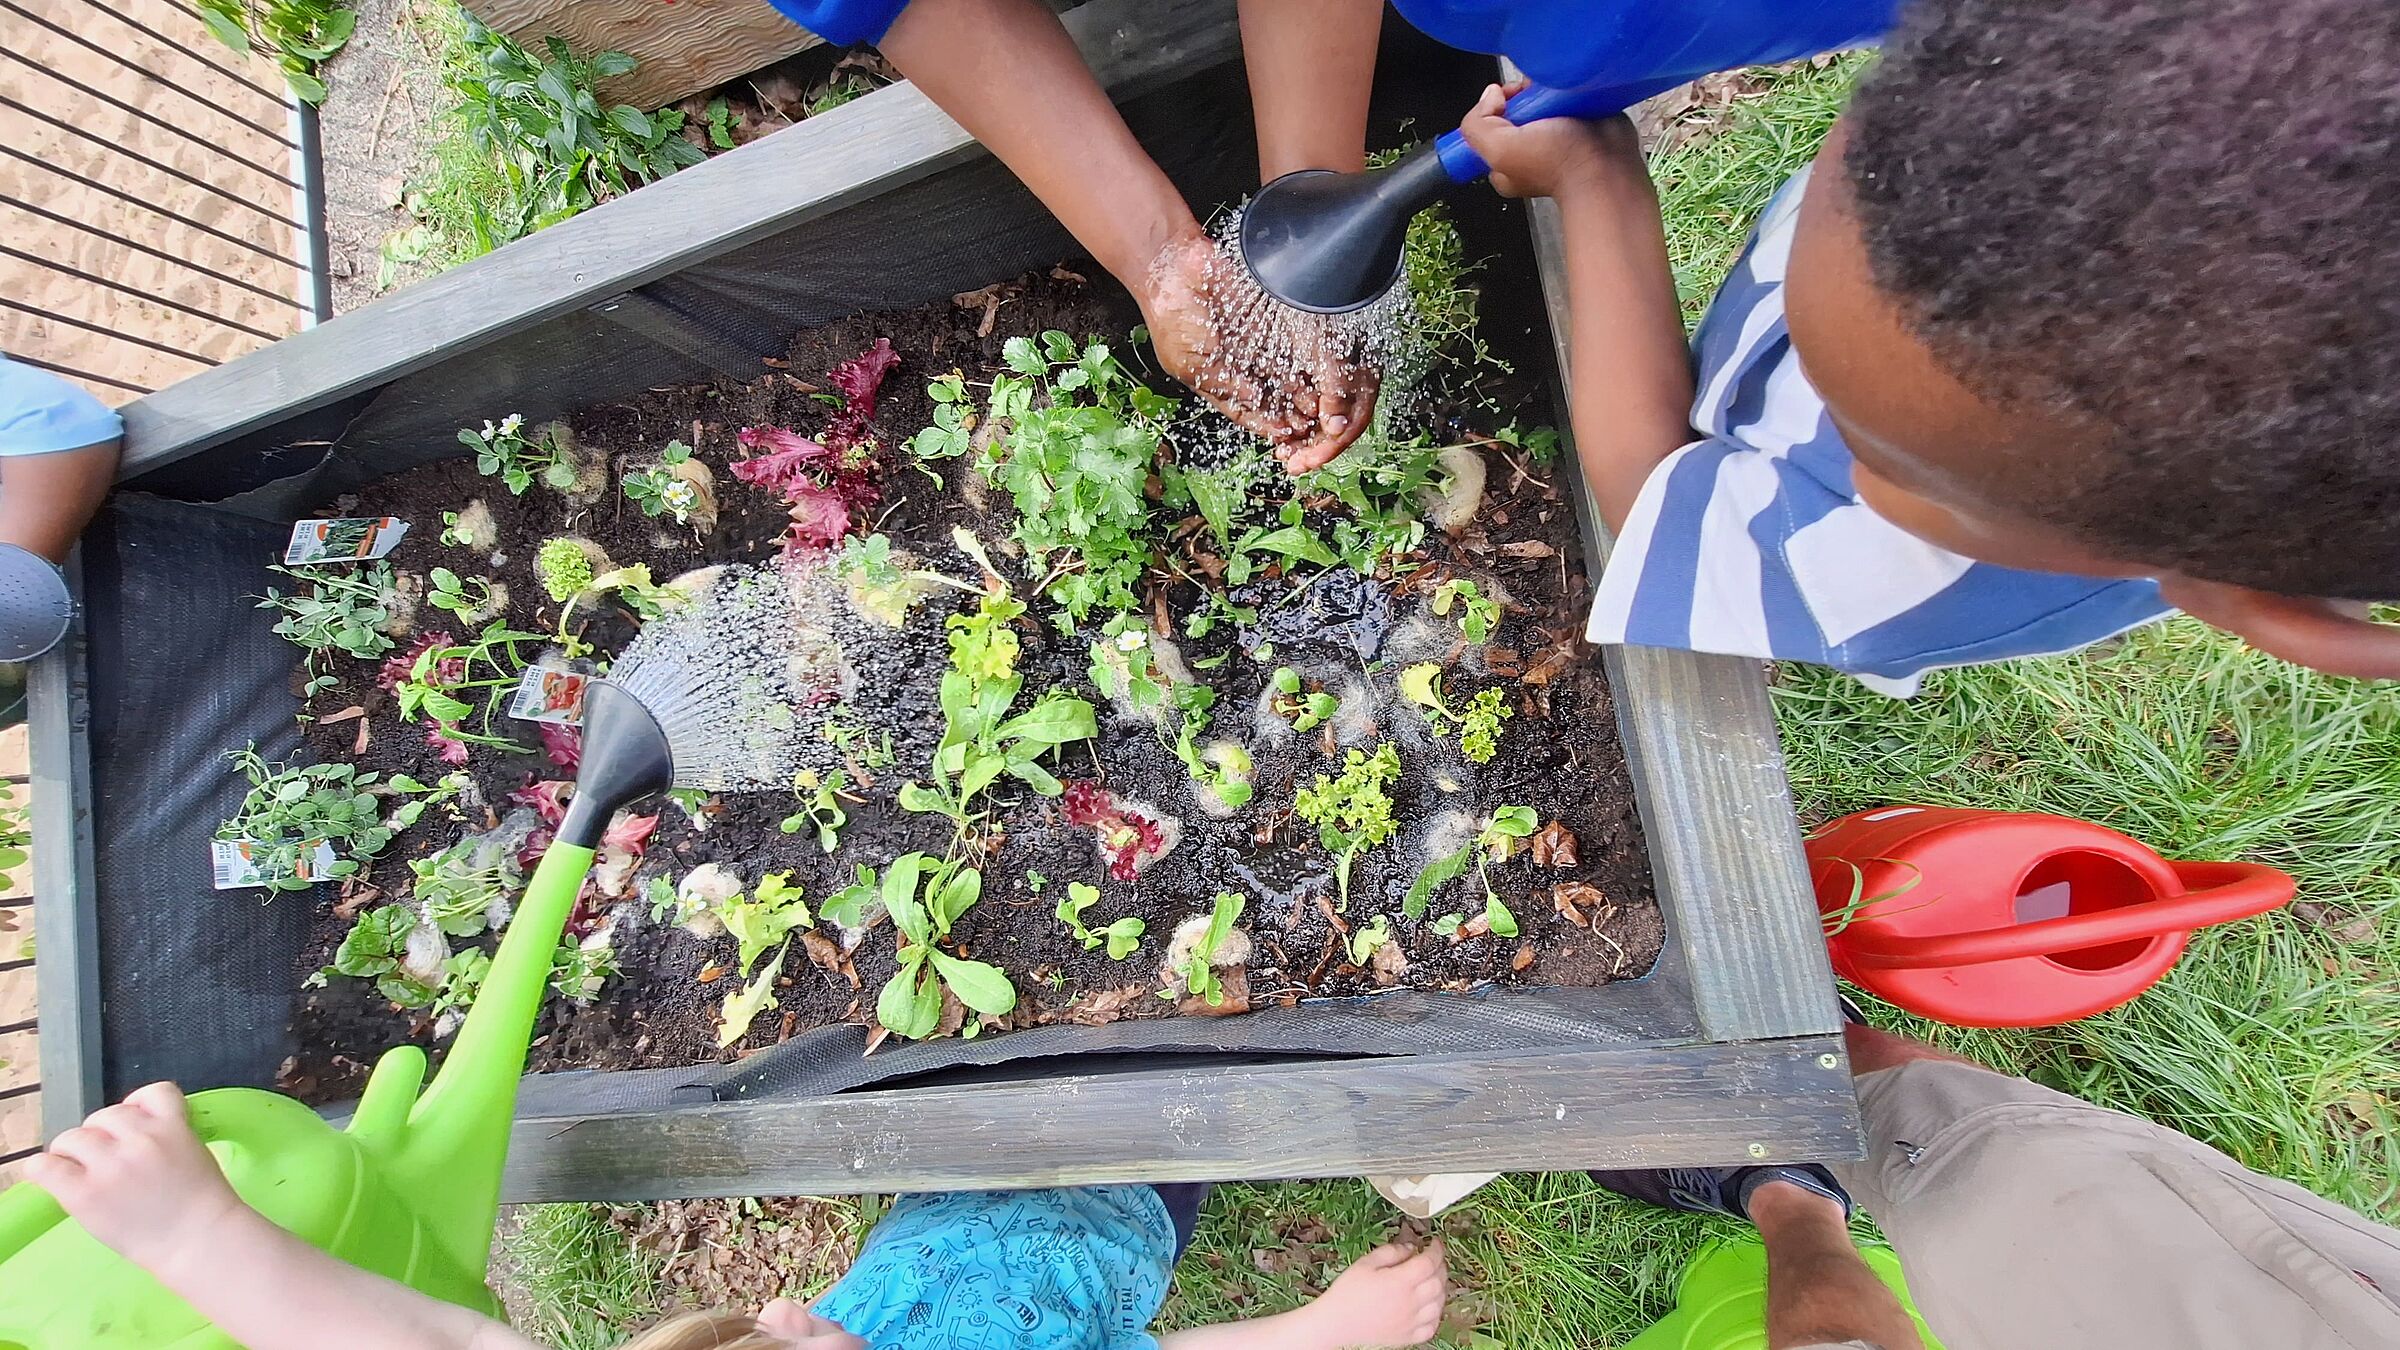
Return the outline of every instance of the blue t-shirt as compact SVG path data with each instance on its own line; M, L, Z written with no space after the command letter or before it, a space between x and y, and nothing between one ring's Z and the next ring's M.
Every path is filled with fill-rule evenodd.
M1166 1206L1149 1185L1128 1185L1004 1192L965 1192L903 1197L875 1228L852 1270L813 1305L815 1312L867 1341L872 1350L1156 1350L1148 1328L1167 1296L1177 1240Z
M122 418L82 388L50 372L0 355L0 456L45 454L78 449L118 439L122 434Z
M2007 568L1950 553L1883 520L1854 491L1851 455L1802 369L1784 320L1783 287L1796 217L1809 175L1804 169L1768 205L1744 253L1714 298L1694 341L1697 388L1691 421L1701 438L1670 456L1650 475L1607 561L1587 632L1589 640L1803 661L1842 669L1882 692L1906 697L1932 669L2069 651L2170 614L2154 580L2096 578Z

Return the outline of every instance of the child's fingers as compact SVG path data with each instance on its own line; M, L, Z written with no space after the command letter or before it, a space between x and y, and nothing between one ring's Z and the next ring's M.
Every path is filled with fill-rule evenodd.
M88 1119L86 1124L61 1133L48 1146L48 1156L68 1160L82 1167L94 1166L116 1147L116 1142L109 1134L95 1129Z
M158 1119L176 1122L188 1120L187 1100L177 1084L167 1081L152 1082L137 1089L125 1098L123 1105Z
M1353 1268L1363 1270L1378 1270L1403 1265L1413 1254L1410 1248L1397 1244L1385 1244L1374 1249L1356 1263Z
M88 1174L83 1165L71 1158L50 1153L40 1153L25 1159L23 1165L23 1179L54 1194L79 1187Z

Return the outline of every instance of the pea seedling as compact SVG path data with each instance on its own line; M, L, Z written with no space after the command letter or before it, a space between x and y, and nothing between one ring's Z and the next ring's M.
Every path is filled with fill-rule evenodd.
M384 630L391 618L390 607L396 584L391 565L379 561L350 578L330 571L300 572L274 565L270 570L311 585L308 593L287 595L270 586L255 607L276 609L282 616L271 630L301 647L306 654L305 696L312 697L339 682L322 664L335 651L365 660L380 657L396 645Z

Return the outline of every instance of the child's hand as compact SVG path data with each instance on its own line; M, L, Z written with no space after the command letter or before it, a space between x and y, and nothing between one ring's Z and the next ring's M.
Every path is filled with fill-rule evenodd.
M95 1238L154 1274L175 1255L209 1243L211 1230L245 1208L189 1124L185 1098L174 1084L160 1081L138 1089L119 1104L94 1112L81 1126L58 1135L45 1152L25 1161L25 1178L51 1193L71 1217Z
M1580 187L1604 185L1612 175L1628 167L1643 175L1638 140L1628 119L1621 116L1593 120L1556 116L1516 127L1503 114L1508 97L1526 86L1520 80L1507 87L1491 85L1459 127L1466 142L1490 165L1493 189L1508 197L1555 197Z
M760 1309L756 1319L760 1330L782 1339L794 1350L868 1350L867 1343L829 1319L817 1316L807 1307L790 1299L775 1299Z
M1417 1253L1392 1243L1377 1248L1342 1273L1324 1293L1304 1310L1329 1334L1324 1345L1406 1348L1429 1340L1439 1331L1446 1298L1446 1267L1442 1242L1436 1240Z

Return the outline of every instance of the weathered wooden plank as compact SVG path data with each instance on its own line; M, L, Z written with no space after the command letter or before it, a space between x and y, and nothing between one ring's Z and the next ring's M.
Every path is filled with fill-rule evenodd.
M312 408L382 384L498 338L838 210L868 195L918 180L979 151L964 130L909 85L900 83L761 139L264 349L179 382L126 406L127 446L119 476L127 479ZM1228 60L1239 49L1232 0L1099 0L1067 14L1065 22L1105 87L1138 88Z
M28 667L28 724L32 775L32 880L40 948L35 969L38 1004L42 1134L44 1140L75 1125L104 1102L97 929L93 895L92 805L88 737L87 658L83 623L79 617L62 643ZM69 561L69 586L80 596L80 565Z
M1761 662L1652 647L1611 647L1604 652L1655 881L1673 939L1681 948L1703 1033L1720 1040L1760 1039L1839 1030L1840 1017ZM1554 203L1539 199L1529 213L1563 387L1571 387L1570 332L1561 226ZM1596 581L1609 538L1578 473L1570 483Z
M468 7L482 20L538 52L543 37L562 37L580 56L620 50L639 62L634 72L601 83L602 97L651 110L821 44L823 40L787 19L764 0L680 0L668 5L654 0L476 0Z
M1055 1077L1038 1081L721 1104L647 1113L521 1119L515 1129L503 1197L513 1202L887 1191L1474 1171L1709 1165L1860 1157L1856 1103L1838 1036L1761 1043L1602 1049L1562 1054L1462 1055Z

